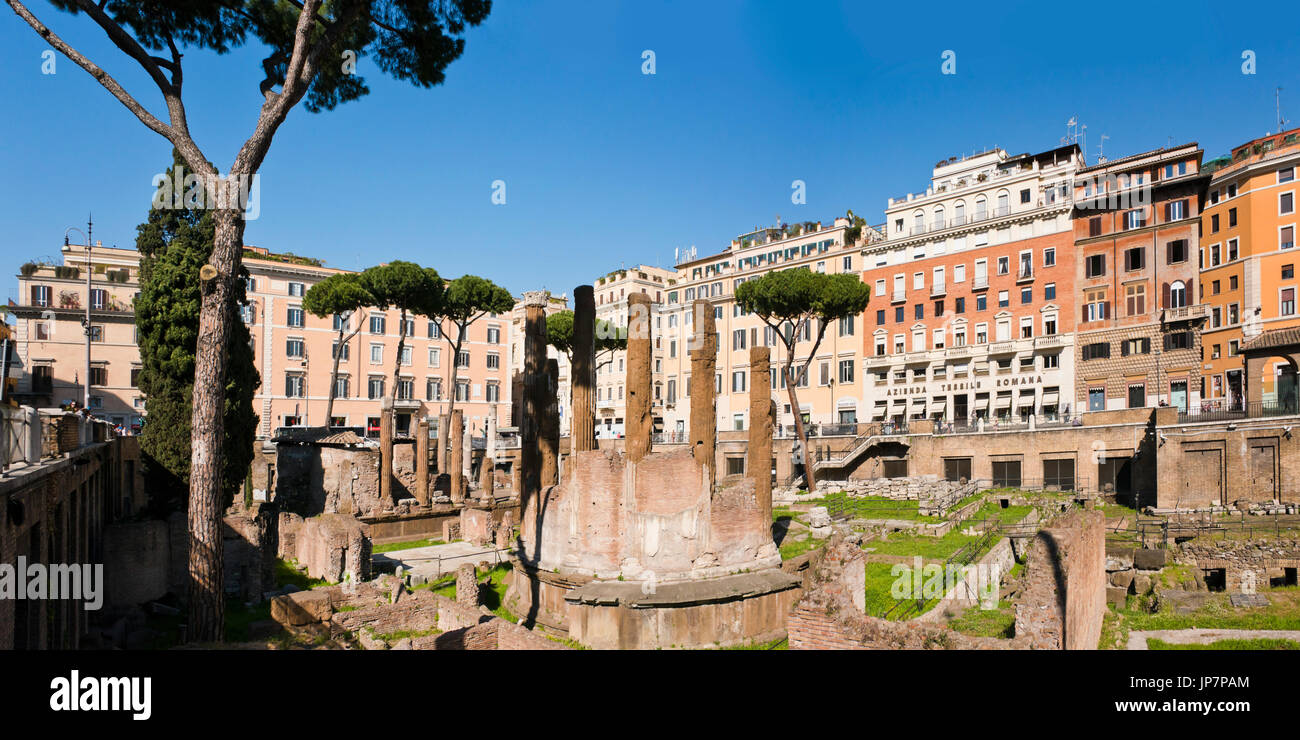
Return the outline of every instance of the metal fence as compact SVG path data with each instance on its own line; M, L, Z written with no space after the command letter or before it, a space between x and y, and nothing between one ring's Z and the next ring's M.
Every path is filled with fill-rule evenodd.
M1173 544L1191 539L1201 538L1209 540L1246 540L1300 536L1300 518L1295 515L1247 515L1243 513L1240 517L1226 517L1222 515L1191 517L1135 517L1131 523L1127 521L1107 529L1109 539L1128 539L1141 543L1143 547L1164 549Z
M1204 401L1197 407L1178 412L1178 423L1224 421L1253 418L1264 418L1300 414L1295 398L1289 398L1281 401L1254 402L1246 404L1242 403L1225 403L1217 401Z

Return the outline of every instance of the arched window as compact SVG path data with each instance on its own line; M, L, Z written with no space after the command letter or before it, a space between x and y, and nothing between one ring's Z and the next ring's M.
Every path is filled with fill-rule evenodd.
M987 202L985 197L982 195L976 198L975 205L974 220L977 221L982 220L987 217Z
M924 232L924 212L921 210L916 210L913 215L913 226L912 233L914 234Z
M1009 191L1004 190L997 193L997 208L996 215L1000 216L1005 215L1009 212Z
M954 212L953 225L958 226L963 225L965 221L965 206L964 201L958 201L954 206Z
M945 211L944 206L940 205L935 207L933 218L933 227L935 231L946 227L945 218Z
M1168 308L1181 308L1187 306L1187 292L1185 284L1181 281L1175 281L1169 287Z

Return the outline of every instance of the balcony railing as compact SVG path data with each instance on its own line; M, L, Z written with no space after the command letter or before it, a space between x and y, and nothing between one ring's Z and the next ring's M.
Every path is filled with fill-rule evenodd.
M1164 309L1164 321L1167 322L1191 320L1205 317L1208 313L1210 307L1206 304L1195 304L1193 305Z
M1178 413L1178 423L1221 421L1294 415L1300 414L1300 409L1294 399L1284 401L1274 401L1256 402L1247 404L1215 401L1203 401L1199 408L1189 408Z
M945 281L935 281L931 287L931 296L934 297L946 295L946 285Z
M891 302L897 303L898 302L906 302L906 291L893 291L892 298Z
M1037 348L1061 346L1065 344L1065 338L1061 335L1055 333L1050 335L1045 335L1034 338L1034 347Z
M988 289L988 276L974 276L972 280L972 290Z
M1034 272L1032 267L1022 265L1017 274L1017 282L1032 280L1034 277Z

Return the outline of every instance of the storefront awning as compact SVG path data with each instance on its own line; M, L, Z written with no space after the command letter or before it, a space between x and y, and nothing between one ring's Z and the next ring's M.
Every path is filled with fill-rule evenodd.
M1033 406L1035 402L1035 397L1032 395L1021 395L1017 400L1017 405L1020 407Z
M883 404L877 404L872 411L872 419L874 420L886 418L887 410L887 406Z
M1058 405L1059 401L1058 397L1059 395L1057 391L1049 391L1044 393L1042 404L1044 406L1053 406Z
M935 398L930 400L929 407L929 411L932 413L942 412L946 410L947 404L947 398Z
M980 398L976 398L974 408L977 411L983 411L987 410L989 403L989 398L987 396Z
M1007 396L996 398L995 408L1000 409L1010 408L1011 404L1011 398Z
M925 404L925 398L912 398L911 402L913 406L919 406L923 407Z

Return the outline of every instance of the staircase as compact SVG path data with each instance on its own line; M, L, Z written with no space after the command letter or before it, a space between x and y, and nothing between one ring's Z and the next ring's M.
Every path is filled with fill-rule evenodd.
M872 424L864 432L856 437L852 447L845 453L838 457L815 461L813 465L814 474L825 470L842 470L855 462L870 447L880 441L898 437L908 434L906 424Z

